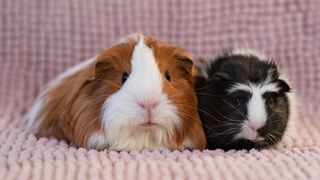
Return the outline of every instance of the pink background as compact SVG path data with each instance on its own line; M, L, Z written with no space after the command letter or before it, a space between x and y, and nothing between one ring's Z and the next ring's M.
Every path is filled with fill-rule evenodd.
M280 177L284 179L320 179L320 92L320 72L320 1L312 0L301 1L295 0L270 0L266 1L256 0L241 1L237 0L195 0L164 0L160 1L146 0L120 0L114 1L98 0L90 2L86 0L58 0L52 1L30 0L0 0L0 7L0 179L20 177L24 179L31 178L85 178L146 179L175 178L180 179L189 178L258 179L268 179ZM161 152L126 153L88 151L68 146L65 142L43 138L38 140L32 135L26 134L20 126L23 115L41 88L60 73L72 66L98 53L122 37L135 32L142 32L184 47L193 53L194 59L208 57L223 50L238 47L256 49L274 58L281 68L282 72L288 75L291 80L299 98L300 114L297 120L298 132L288 142L280 144L280 148L260 151L234 151L224 152L220 150L199 152Z

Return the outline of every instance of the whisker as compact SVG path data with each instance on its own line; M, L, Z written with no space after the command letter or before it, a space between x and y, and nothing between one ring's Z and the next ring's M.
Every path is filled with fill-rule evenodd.
M275 120L270 121L270 123L274 123L281 122L284 120L277 119Z
M221 135L227 135L232 134L238 132L239 129L237 128L233 128L226 130L220 133L213 133L207 136L210 137L215 137Z
M215 129L217 127L221 127L230 126L239 125L239 123L231 123L233 122L229 123L231 122L227 122L225 123L217 125L214 125Z
M201 95L215 97L224 97L221 95L212 94L206 93L202 93L198 92L195 94Z
M238 140L235 136L233 137L232 137L231 141L228 143L225 144L228 145Z
M232 122L240 122L242 121L237 121L226 116L219 112L214 106L210 105L210 109L211 108L216 111L219 115L228 120Z
M293 138L293 136L291 136L285 133L281 133L274 131L271 132L279 135L286 136L287 136L291 138Z
M240 111L238 111L240 110L228 102L224 99L223 98L221 99L231 107L237 111L237 112L245 117L247 116L245 115Z
M185 113L181 112L177 112L178 115L181 116L186 116L192 119L193 119L195 118ZM202 125L210 130L211 130L211 128L205 124L201 122L203 121L200 120L200 122Z
M277 143L271 138L271 137L267 135L265 138L267 138L265 139L269 141L273 144Z
M275 143L279 141L279 139L273 135L269 133L268 135L274 139L275 141Z
M199 108L195 107L185 104L179 103L179 101L177 105L180 106L188 107L194 109L203 113L214 119L219 122L222 122L219 120L210 113L206 111Z
M201 90L205 88L210 86L210 84L208 84L208 85L196 88L195 87L195 92L197 90Z
M221 123L222 121L220 120L210 113L198 107L197 108L184 104L180 103L177 105L189 107L197 110L203 113L216 120L216 121ZM216 110L214 111L216 111L222 116L223 116L227 119L232 122L236 122L237 123L241 122L241 120L233 119L231 119L225 116Z
M218 144L218 148L224 140L228 135L231 135L229 134L231 133L227 134L223 137L222 137Z

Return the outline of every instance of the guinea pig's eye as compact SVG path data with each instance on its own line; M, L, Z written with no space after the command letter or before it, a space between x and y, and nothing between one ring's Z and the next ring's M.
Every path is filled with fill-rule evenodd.
M244 105L245 102L243 98L236 97L235 99L235 103L237 106L241 106Z
M269 107L273 107L275 105L276 101L276 99L274 98L269 98L267 101L267 103Z
M169 81L171 81L171 77L169 72L167 70L165 73L165 78Z
M274 102L274 101L271 97L268 101L268 105L271 106L273 106Z
M264 97L266 100L266 105L272 108L274 106L279 102L277 102L278 100L278 94L276 93L266 93L265 92Z
M129 75L127 72L124 72L122 75L122 83L124 83L127 79Z

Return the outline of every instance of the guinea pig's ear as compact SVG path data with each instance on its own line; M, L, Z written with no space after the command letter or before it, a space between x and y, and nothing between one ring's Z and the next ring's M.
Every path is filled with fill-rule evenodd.
M281 79L278 79L277 81L279 89L280 88L279 92L283 93L290 92L290 88L291 89L289 85L283 80Z
M192 74L193 65L193 61L187 56L182 56L178 55L180 56L175 56L175 57L180 63L185 70L190 74Z
M97 60L97 61L94 67L94 78L96 78L100 77L103 73L104 72L112 67L112 63L110 59L101 59Z
M218 82L219 81L227 81L231 80L231 79L230 75L224 72L217 72L215 73L214 73L210 79L210 81Z

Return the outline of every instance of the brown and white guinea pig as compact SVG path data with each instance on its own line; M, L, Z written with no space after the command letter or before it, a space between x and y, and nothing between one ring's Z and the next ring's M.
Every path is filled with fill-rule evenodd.
M249 149L253 148L260 149L276 145L285 135L289 135L288 129L292 128L293 102L294 104L293 96L288 82L281 77L278 71L277 65L269 59L251 50L243 50L239 49L228 52L218 56L212 59L204 60L198 66L198 73L195 87L199 103L198 107L200 116L206 136L208 149L213 149L220 148L225 150L234 149Z
M92 148L100 150L106 149L120 151L145 150L167 149L165 150L201 149L205 148L205 138L197 110L197 100L194 90L194 80L192 74L193 63L185 50L154 38L140 34L135 34L125 38L99 55L78 65L64 73L52 82L48 86L36 99L26 117L27 128L38 136L53 136L59 139L64 139L80 147Z

